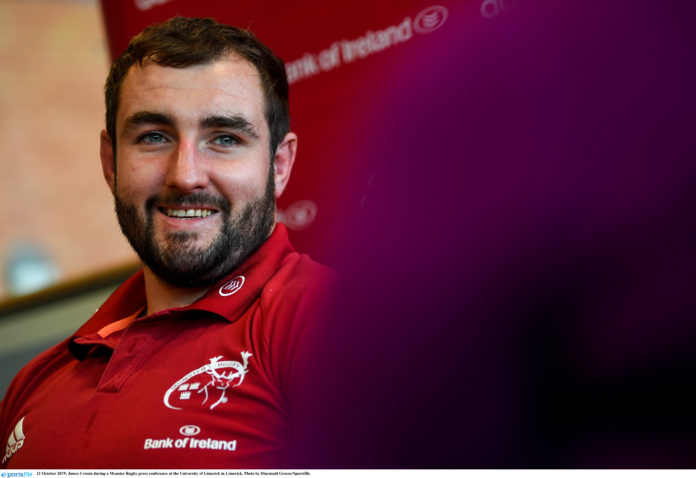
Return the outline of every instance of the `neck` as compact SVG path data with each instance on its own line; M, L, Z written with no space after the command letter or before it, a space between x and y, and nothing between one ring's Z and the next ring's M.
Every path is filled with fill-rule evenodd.
M166 282L152 272L145 264L143 267L147 307L146 314L152 314L166 309L186 306L192 303L204 295L209 289L209 287L190 288L174 286Z

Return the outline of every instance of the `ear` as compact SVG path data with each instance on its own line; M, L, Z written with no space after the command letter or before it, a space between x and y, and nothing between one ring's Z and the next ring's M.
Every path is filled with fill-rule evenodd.
M103 173L105 179L112 193L115 194L115 161L112 141L106 130L102 130L100 136L100 154Z
M288 183L296 155L297 147L297 136L291 132L286 134L283 140L277 148L274 159L274 171L275 193L275 197L279 198L282 194Z

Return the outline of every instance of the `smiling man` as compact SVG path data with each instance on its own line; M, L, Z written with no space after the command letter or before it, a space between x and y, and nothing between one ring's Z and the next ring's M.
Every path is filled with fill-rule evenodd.
M289 131L288 86L283 63L250 33L206 19L178 18L145 29L113 65L106 84L106 130L101 133L101 160L105 179L113 194L121 229L143 262L142 271L126 281L75 335L36 358L17 375L2 403L0 425L6 447L1 466L16 468L270 468L290 465L293 428L303 392L302 375L308 360L305 355L331 275L328 270L293 250L283 225L277 224L275 200L285 191L295 158L298 137Z

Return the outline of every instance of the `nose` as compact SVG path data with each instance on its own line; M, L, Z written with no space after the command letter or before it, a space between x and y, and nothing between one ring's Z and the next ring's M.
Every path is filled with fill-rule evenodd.
M170 188L175 189L183 193L189 193L199 189L204 189L208 183L208 176L202 160L197 153L196 147L193 142L185 141L181 141L169 160L166 173L165 184Z

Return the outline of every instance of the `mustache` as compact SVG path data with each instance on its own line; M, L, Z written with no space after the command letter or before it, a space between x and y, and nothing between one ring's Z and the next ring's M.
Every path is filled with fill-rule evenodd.
M172 191L167 193L154 195L147 199L146 204L146 210L151 210L158 204L165 204L173 207L195 205L204 205L211 206L228 214L231 210L231 204L223 197L204 192L196 192L188 194L181 194Z

